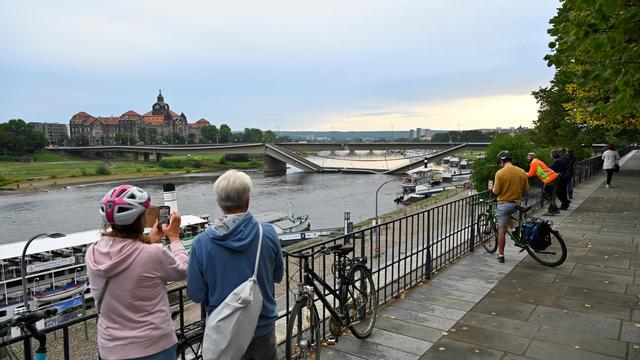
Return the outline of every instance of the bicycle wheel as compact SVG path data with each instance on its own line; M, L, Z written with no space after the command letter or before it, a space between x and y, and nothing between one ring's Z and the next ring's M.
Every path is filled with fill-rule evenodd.
M178 343L176 354L176 359L183 360L202 359L202 338L203 332L198 335L191 336L185 339L180 339Z
M552 244L544 250L536 250L532 249L528 246L525 247L530 256L543 265L551 267L559 266L566 260L567 254L567 249L563 239L560 235L558 230L550 230L549 235Z
M343 294L344 304L345 308L348 313L350 322L349 327L350 331L355 337L360 339L367 338L371 333L374 327L376 321L378 301L377 294L371 273L367 267L363 265L355 265L350 271L348 275L348 279L342 287L341 294Z
M477 233L484 249L489 253L493 253L497 250L498 240L498 232L497 225L495 219L491 218L485 213L480 213L477 218Z
M310 310L307 306L306 300L296 303L289 316L289 320L287 328L286 341L286 359L320 359L320 322L316 307L314 304Z

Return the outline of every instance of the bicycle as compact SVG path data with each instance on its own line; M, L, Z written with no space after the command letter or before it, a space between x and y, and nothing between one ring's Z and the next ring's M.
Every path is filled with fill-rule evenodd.
M38 347L35 352L34 360L47 360L46 338L46 334L42 332L37 328L36 323L41 320L48 318L57 314L58 310L57 308L48 308L43 310L29 311L15 316L15 317L4 324L8 328L15 327L19 327L25 335L35 338L38 342ZM31 354L25 350L25 357L31 358ZM11 354L15 355L9 347L9 355L11 359Z
M206 323L206 319L202 319L186 325L176 331L176 335L178 340L176 351L176 359L184 360L199 359L203 359L202 350L202 342ZM179 309L172 312L172 318L174 319L185 309Z
M545 236L544 241L549 244L544 250L537 250L532 248L524 232L526 214L533 206L524 207L517 205L516 208L518 215L516 220L517 224L513 231L507 228L507 234L513 241L515 246L521 248L520 252L526 250L531 257L541 264L546 266L553 267L561 265L566 259L567 255L567 249L565 243L560 234L558 229L553 227L553 222L536 218L529 218L529 221L539 223L544 222L549 225L550 231ZM493 200L480 200L470 205L478 205L487 204L488 206L486 211L478 215L476 224L477 228L476 234L480 237L482 245L488 253L494 253L498 245L498 233L497 220L495 208L497 202L494 198Z
M354 247L350 244L345 245L337 244L308 253L294 254L288 253L287 255L294 258L302 259L303 265L304 279L298 286L295 299L295 304L289 316L286 337L286 359L320 359L320 345L321 340L320 329L322 323L317 311L315 295L331 316L329 327L332 338L331 343L336 341L347 327L356 338L363 339L369 337L375 325L378 303L378 299L371 272L366 265L367 257L357 257L350 259L347 255L353 251ZM338 279L337 289L333 288L322 279L309 265L309 259L313 260L314 256L320 254L333 254L337 257L332 267L332 272ZM325 290L339 302L336 309L325 296Z

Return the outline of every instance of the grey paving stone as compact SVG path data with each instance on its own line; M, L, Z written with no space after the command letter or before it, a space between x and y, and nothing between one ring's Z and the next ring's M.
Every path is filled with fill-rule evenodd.
M506 318L518 320L526 321L535 308L536 306L530 303L494 298L485 298L473 308L473 312L483 313L490 315L495 315Z
M638 285L628 284L626 288L626 292L625 292L627 295L638 296L640 295L640 286Z
M489 290L488 288L460 283L452 283L436 279L429 282L429 286L435 287L439 287L444 289L448 289L457 291L462 292L484 296Z
M532 358L527 357L513 354L505 353L501 359L502 360L531 360Z
M629 342L640 343L640 322L635 322L623 321L620 339Z
M622 321L618 319L607 318L601 315L587 314L542 306L538 306L534 311L529 319L531 322L543 325L585 332L594 335L614 339L618 339L619 329Z
M434 343L439 340L442 335L443 330L429 327L399 320L383 316L379 316L376 320L374 332L378 329L382 329L387 331L401 334Z
M360 357L354 355L343 352L337 351L334 346L328 345L324 345L321 349L320 355L321 359L336 360L346 359L347 360L356 360L367 359Z
M494 288L484 299L494 298L498 298L503 299L510 301L516 301L528 304L539 305L544 305L551 306L556 301L557 297L533 292L528 292L520 290L507 288Z
M538 263L528 262L523 262L518 265L517 271L521 272L524 271L538 274L539 272L544 274L548 273L562 275L569 275L573 270L576 266L576 264L568 261L565 261L561 266L555 267L550 267L542 266Z
M438 305L427 303L415 302L417 301L406 299L406 298L394 304L395 307L404 309L412 311L426 315L434 315L453 320L458 320L464 316L466 312L459 310Z
M626 283L620 283L607 280L603 280L584 278L571 276L567 276L561 275L556 280L556 284L564 285L568 286L577 287L607 291L614 293L624 294L626 289ZM613 293L612 296L616 296Z
M411 291L406 295L405 299L407 299L419 302L429 303L446 307L460 310L465 311L469 311L476 303L472 302L456 299L437 296L435 295L420 293L417 291Z
M417 355L421 355L429 349L433 344L433 342L426 341L393 332L380 329L375 329L366 340L369 342L376 343L387 347Z
M437 276L437 280L445 282L450 282L468 286L480 287L488 289L492 288L498 282L496 281L486 280L474 275L466 276L462 275L460 276L448 271L438 277Z
M581 278L595 280L608 281L612 282L629 284L633 283L634 277L633 275L614 274L602 271L592 271L584 269L575 269L571 275L572 277L577 278Z
M533 281L541 282L546 283L551 283L559 276L554 273L548 273L541 271L537 272L531 271L513 271L502 279L502 282L508 282L519 283Z
M573 311L597 314L620 319L623 320L629 320L631 315L631 309L627 307L622 307L590 300L585 301L567 298L557 298L556 302L553 305L554 308Z
M498 360L505 354L502 352L475 345L449 339L442 339L437 343L426 353L419 360L456 360L465 359Z
M631 264L631 261L627 259L610 258L606 259L602 257L598 257L586 255L587 256L578 256L572 257L572 261L579 264L599 265L603 265L612 267L625 268L629 268Z
M539 328L539 324L505 318L493 315L488 315L480 313L470 312L460 321L467 324L491 330L512 334L517 334L523 337L533 337Z
M445 288L433 286L425 286L415 290L420 291L424 293L444 297L462 300L466 301L475 302L480 301L483 297L483 295L473 294Z
M497 286L497 288L506 288L515 289L519 291L523 291L537 293L550 296L562 296L567 289L566 285L557 284L556 282L552 283L548 283L540 282L534 280L522 281L506 281L502 280Z
M604 360L619 359L619 358L598 354L567 346L553 343L534 340L530 345L525 355L535 359L547 360L548 359L577 360Z
M636 360L640 359L640 344L636 343L628 343L627 352L627 359L632 359Z
M381 315L396 319L421 325L443 330L447 330L456 323L456 320L448 319L442 317L431 315L426 315L393 306L386 306L381 310Z
M588 303L590 301L596 301L602 303L612 304L618 306L632 308L637 308L639 298L622 294L616 294L606 291L573 287L569 287L563 296L563 297L583 300Z
M509 334L502 332L491 330L460 322L453 328L448 331L446 337L452 339L474 344L488 348L523 355L530 340L524 337L516 336L518 334Z
M620 357L624 357L626 353L627 344L621 341L603 338L591 335L584 332L546 326L542 326L534 338L537 340L547 342L555 343L575 348L577 345L581 350L589 351L611 356Z
M623 275L634 277L637 270L624 268L614 268L601 265L593 265L577 264L574 270L582 270L594 272L610 274Z
M366 340L357 339L349 336L345 336L340 338L338 342L333 347L338 351L367 359L402 360L412 360L418 358L417 355L395 349L376 343Z

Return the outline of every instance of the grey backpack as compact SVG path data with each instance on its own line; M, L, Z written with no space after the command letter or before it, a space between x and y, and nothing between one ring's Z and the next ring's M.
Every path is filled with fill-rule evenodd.
M240 359L247 349L253 338L262 307L262 295L257 282L257 274L263 236L262 224L259 224L259 240L256 257L254 272L250 278L232 291L225 299L207 318L203 340L202 355L205 360L233 360Z

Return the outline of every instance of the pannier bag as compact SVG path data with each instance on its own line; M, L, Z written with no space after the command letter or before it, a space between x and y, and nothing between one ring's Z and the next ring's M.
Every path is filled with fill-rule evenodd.
M545 221L540 220L538 221L534 221L523 224L523 232L526 239L528 243L530 248L534 250L540 251L544 250L551 245L551 227L549 223Z
M259 240L256 257L254 272L251 278L241 284L225 298L223 302L208 316L204 333L202 353L205 360L236 360L242 357L253 339L263 302L262 295L257 280L257 274L263 237L263 226L259 223Z

